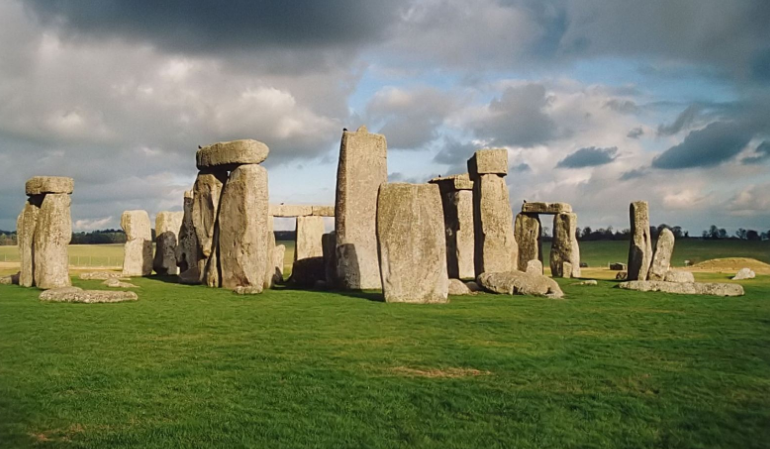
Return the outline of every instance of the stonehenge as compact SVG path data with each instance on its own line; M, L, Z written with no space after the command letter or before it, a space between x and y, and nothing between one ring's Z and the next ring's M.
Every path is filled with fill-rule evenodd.
M429 303L441 303L447 301L449 280L447 275L446 246L440 189L434 184L383 183L380 187L377 202L377 220L376 233L383 293L386 302Z
M529 271L531 262L536 261L540 262L540 269L542 275L542 255L541 232L541 223L538 215L533 213L522 213L517 214L515 219L514 234L519 250L517 264L519 271Z
M70 196L74 189L74 179L65 177L37 176L28 180L25 185L25 192L28 198L22 211L17 220L17 230L20 259L19 285L26 287L36 286L42 289L50 289L70 286L68 248L72 234L72 225L70 208L71 202Z
M366 126L360 126L356 132L343 131L340 149L335 200L336 272L338 287L349 290L378 289L382 288L379 270L376 231L378 193L380 185L387 182L387 143L384 135L368 133Z
M474 253L473 188L473 183L467 173L445 177L432 178L429 183L438 185L441 195L445 229L447 253L447 268L449 277L453 279L475 279Z
M476 277L486 272L505 272L512 271L518 267L518 247L514 237L512 212L510 207L508 190L504 179L508 171L508 163L507 150L500 149L479 150L467 162L470 179L473 181L474 223L474 265Z
M551 275L555 277L576 278L581 276L580 252L576 234L577 228L577 215L572 212L572 207L566 203L525 202L515 220L515 237L519 247L518 270L523 271L530 271L530 261L537 260L542 262L541 225L539 214L554 215L550 262Z
M184 217L184 212L159 212L156 216L155 233L156 231L155 244L155 254L153 262L153 269L157 274L166 275L174 275L178 274L177 260L176 256L178 240L178 235L180 231Z
M550 255L550 261L551 273L553 277L577 278L581 276L579 246L576 235L577 225L577 215L573 213L559 213L554 216L552 245Z
M647 280L647 276L652 259L652 247L649 220L649 207L647 201L637 201L630 204L630 227L631 237L627 268L627 280L631 281L638 280Z
M177 266L179 269L180 280L184 283L199 283L201 279L201 270L200 263L201 257L199 245L193 221L193 208L194 196L193 191L185 191L184 195L182 223L178 232L178 241L175 253Z
M152 273L153 259L152 234L149 216L147 212L142 210L124 211L121 218L121 226L126 235L126 241L124 248L123 276L127 277L138 276L148 276Z

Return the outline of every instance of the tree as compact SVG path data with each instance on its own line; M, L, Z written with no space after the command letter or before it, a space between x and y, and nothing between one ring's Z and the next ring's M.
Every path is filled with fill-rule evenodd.
M760 236L758 232L756 230L750 229L751 230L747 230L746 237L746 239L752 241L756 241L760 240Z

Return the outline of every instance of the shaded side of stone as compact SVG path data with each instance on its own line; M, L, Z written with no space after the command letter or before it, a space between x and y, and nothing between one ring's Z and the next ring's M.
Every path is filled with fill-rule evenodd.
M557 277L576 278L581 276L579 246L576 235L577 225L577 215L573 213L559 214L554 216L553 229L553 237L550 258L550 265L552 276Z
M20 260L20 264L19 285L26 287L31 287L35 284L34 271L34 239L42 196L31 197L26 203L22 211L17 220L17 242L19 250Z
M324 221L323 217L310 217L297 217L296 222L295 247L294 258L290 282L301 286L312 287L318 280L325 281L326 276L324 266L323 242L324 228Z
M324 271L326 284L331 287L337 284L336 269L336 235L332 230L332 232L324 234L322 238Z
M629 281L638 280L646 280L652 259L652 247L649 222L649 207L647 201L638 201L630 204L630 234L631 236L627 267L627 278Z
M178 239L184 216L184 212L171 212L163 211L156 214L156 222L155 255L153 263L153 270L157 273L163 275L174 275L178 274L176 254Z
M538 214L534 214L518 213L515 220L514 232L515 240L518 246L518 270L527 272L530 261L537 260L542 262L541 224ZM542 271L542 263L540 265Z

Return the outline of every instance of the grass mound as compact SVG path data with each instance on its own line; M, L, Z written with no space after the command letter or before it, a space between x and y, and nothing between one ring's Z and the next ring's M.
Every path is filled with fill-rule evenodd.
M758 274L770 274L770 264L768 264L752 258L738 257L732 257L728 258L720 258L707 260L696 264L687 269L691 271L710 272L734 273L743 268L749 268Z

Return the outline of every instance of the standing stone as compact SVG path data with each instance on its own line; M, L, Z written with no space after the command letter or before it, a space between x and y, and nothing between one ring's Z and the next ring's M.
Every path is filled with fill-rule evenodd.
M340 287L344 289L378 289L382 287L379 273L376 234L377 200L379 186L387 181L387 146L385 136L378 134L369 134L365 126L361 126L356 132L343 131L341 143L337 179L335 206L335 218L337 273Z
M155 229L156 234L155 241L155 255L153 263L153 268L156 273L162 275L174 275L178 274L176 255L176 250L178 241L177 237L180 232L184 216L184 212L164 212L157 213Z
M35 281L34 274L34 239L40 207L43 198L40 194L29 198L17 221L17 240L20 257L20 262L19 285L25 287L32 287Z
M70 210L71 199L68 193L45 194L37 218L36 230L34 234L34 274L35 284L38 288L47 289L66 287L71 285L68 269L69 265L68 248L72 235L72 226Z
M518 270L528 272L530 262L534 260L542 261L541 238L541 223L537 214L520 213L516 215L514 232L515 240L518 246ZM540 265L542 275L542 262Z
M630 231L631 237L628 261L627 280L631 281L638 280L647 280L648 273L652 258L652 251L649 221L649 207L647 201L637 201L630 204Z
M274 272L273 283L275 285L283 282L284 269L285 261L285 253L286 249L285 245L281 244L275 246L272 256L272 264Z
M200 283L201 275L199 264L200 257L197 237L193 222L193 191L186 191L184 195L184 208L182 224L179 231L178 244L176 250L176 262L180 272L180 279L186 283Z
M377 241L380 251L380 268L384 295L387 302L434 303L447 302L448 292L448 282L446 258L446 245L439 188L431 184L386 183L381 186L377 204Z
M447 249L447 266L449 277L455 279L475 279L474 255L473 191L473 184L467 173L448 177L434 178L428 182L438 185L441 193Z
M193 188L193 209L192 218L200 252L199 269L201 276L201 282L212 287L218 287L220 283L220 273L217 255L217 220L222 192L224 185L227 181L227 171L210 172L201 170L198 175Z
M233 170L222 192L218 218L218 257L221 270L221 286L224 288L249 287L254 294L260 292L264 286L264 280L269 254L266 228L268 227L268 183L267 170L259 165L242 165Z
M672 231L666 228L664 228L660 233L657 240L656 247L648 275L648 280L665 280L666 274L670 267L670 263L673 252L675 241L675 237Z
M276 242L274 230L274 218L272 215L268 215L267 220L266 232L267 246L267 262L265 265L264 289L272 288L276 284L275 268L273 264L274 257L273 254L276 248Z
M323 253L323 249L324 221L323 217L307 216L309 217L297 217L296 222L295 244L294 261L290 281L295 284L306 286L313 286L317 280L325 281L325 275Z
M553 277L577 278L581 276L580 263L580 253L576 235L577 223L577 214L573 213L563 213L554 215L552 246L550 256L550 261L551 273Z
M468 162L469 173L474 183L474 198L475 272L476 276L486 272L509 272L518 268L518 247L514 237L512 210L510 206L508 190L504 178L507 173L507 151L503 149L496 150L479 150Z
M324 271L326 285L329 287L336 285L336 250L335 252L336 244L336 235L332 230L332 232L324 234L322 238Z
M124 248L124 252L123 275L128 277L133 276L149 276L152 271L153 254L152 250L151 228L149 216L146 211L140 210L126 211L122 214L121 221L121 226L125 232L127 238Z

